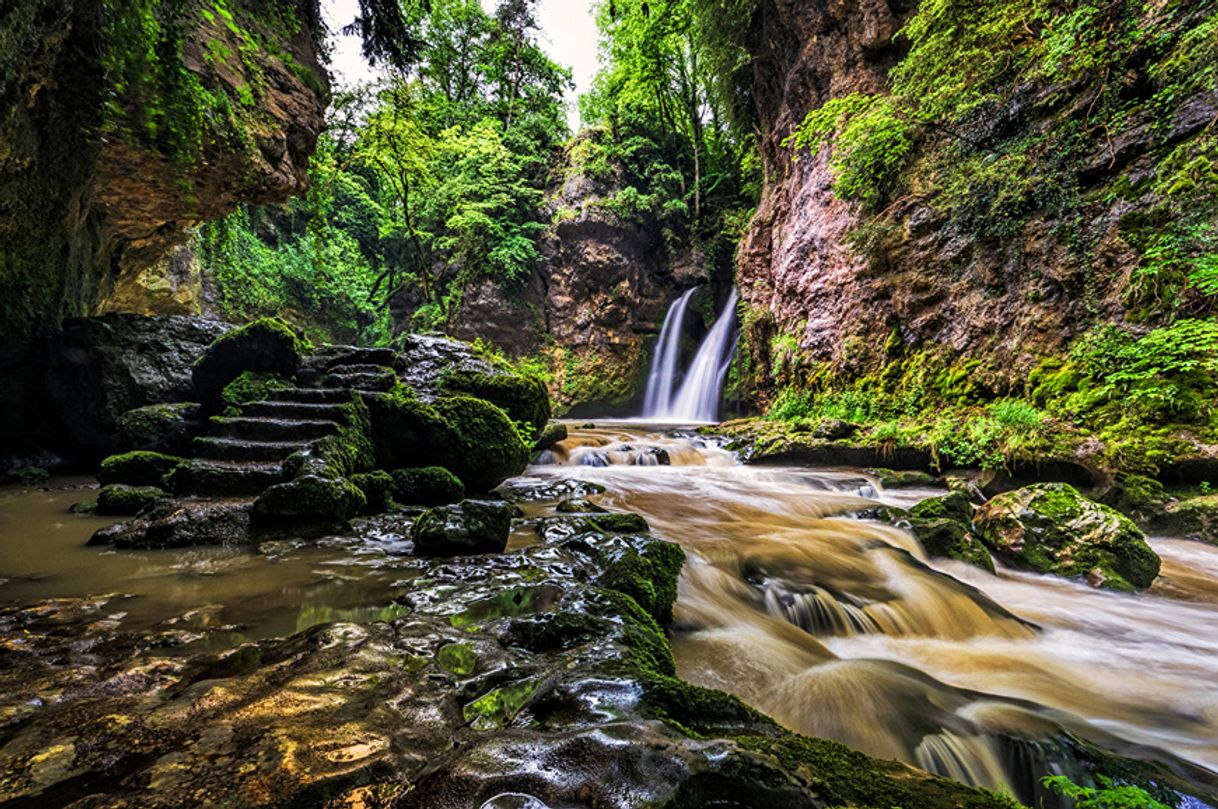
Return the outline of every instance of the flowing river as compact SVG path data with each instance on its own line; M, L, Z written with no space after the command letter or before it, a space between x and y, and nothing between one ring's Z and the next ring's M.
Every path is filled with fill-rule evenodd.
M1169 762L1181 771L1218 773L1218 548L1194 542L1151 537L1163 561L1162 576L1148 592L1133 596L1097 591L1079 583L1000 568L997 577L959 562L927 558L915 539L892 527L851 515L880 503L909 505L935 490L878 491L875 483L857 472L745 466L712 442L682 431L653 432L644 424L619 424L580 429L508 487L575 479L603 484L599 505L643 514L657 534L681 544L689 556L680 584L673 640L680 674L690 682L731 692L793 730L838 740L880 757L899 759L975 785L1032 795L1037 775L1071 771L1070 739L1080 739L1121 755ZM241 549L203 549L142 553L85 548L83 542L107 520L68 514L68 505L92 495L79 481L66 481L49 491L0 490L0 605L23 599L130 593L119 618L139 628L177 617L232 628L225 643L281 635L327 620L387 620L399 614L389 600L404 587L393 561L410 550L409 540L398 534L263 544L255 554ZM537 541L528 520L551 510L555 502L524 503L526 519L513 536L514 547Z

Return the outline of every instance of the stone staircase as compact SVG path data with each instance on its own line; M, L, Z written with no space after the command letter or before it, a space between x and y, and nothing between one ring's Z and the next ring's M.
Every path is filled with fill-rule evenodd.
M297 386L270 391L266 399L243 405L239 416L212 418L206 434L193 440L193 457L178 471L175 484L176 495L203 498L255 497L273 485L287 481L283 463L295 453L307 448L316 440L335 434L346 422L342 405L350 400L352 393L377 393L391 390L398 381L395 353L388 349L366 349L334 346L324 348L297 371Z

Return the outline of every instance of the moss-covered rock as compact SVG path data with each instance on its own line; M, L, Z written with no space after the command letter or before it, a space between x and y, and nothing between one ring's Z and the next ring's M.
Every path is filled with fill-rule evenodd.
M262 493L254 503L253 515L261 522L298 521L343 522L359 513L366 505L365 495L349 480L342 477L331 477L315 474L302 474L287 482L271 486Z
M413 526L412 536L417 554L427 556L447 556L470 555L504 552L507 544L513 512L512 507L503 501L467 500L459 504L436 507L424 513Z
M264 318L227 333L211 344L192 368L192 380L199 399L210 412L221 407L223 390L245 371L291 378L296 373L302 355L310 349L285 322L276 318Z
M489 401L504 410L514 421L526 425L530 440L536 440L544 432L551 415L551 408L549 395L544 383L537 379L503 371L488 373L459 370L449 373L444 380L444 389L451 394L471 396Z
M529 450L502 409L484 400L470 397L451 397L438 399L433 406L447 428L437 436L439 463L454 473L471 492L488 492L508 478L519 474L528 464Z
M364 514L377 514L386 510L391 506L394 483L392 476L383 470L372 470L374 471L355 474L350 479L352 484L358 488L364 496L365 501Z
M1070 577L1084 577L1091 585L1120 590L1149 587L1159 573L1160 559L1146 543L1143 534L1131 520L1110 507L1089 500L1066 483L1037 484L999 495L978 509L974 517L974 528L977 536L993 553L1010 562L1039 572Z
M223 388L221 395L221 416L238 416L245 405L266 399L272 391L292 386L291 382L285 377L279 374L250 371L244 371Z
M954 559L967 563L991 572L995 572L993 561L985 546L971 533L965 524L953 519L912 516L896 524L907 529L917 538L929 555Z
M555 509L558 513L571 514L592 514L597 513L602 514L607 513L607 510L599 506L584 498L569 498L559 503Z
M392 474L392 492L395 499L404 504L434 506L456 503L464 499L465 491L462 482L444 467L423 467L395 470Z
M970 501L968 495L961 491L953 491L941 497L929 498L918 503L910 510L913 516L926 519L947 519L956 521L966 525L971 523L974 511L974 507Z
M126 411L117 421L125 449L144 450L176 455L185 453L189 450L192 439L202 431L202 423L199 417L200 407L197 403L171 403L145 406Z
M1171 499L1161 482L1149 477L1135 474L1118 475L1114 482L1100 497L1100 501L1112 507L1142 524L1150 523L1163 514Z
M534 447L534 451L543 451L551 448L568 437L568 429L564 423L557 421L550 421L546 425L536 440Z
M151 486L162 487L166 486L167 477L184 462L181 457L156 452L140 450L108 457L102 462L98 478L103 485L120 484L136 487Z
M884 468L875 468L867 470L880 484L885 489L917 488L935 486L940 480L928 472L917 470L895 470Z
M1181 500L1168 506L1164 514L1155 523L1155 527L1168 533L1211 543L1218 544L1218 495L1207 495Z
M167 493L159 487L151 486L130 486L116 483L104 486L99 493L96 505L96 513L111 516L134 516L156 503L168 497Z

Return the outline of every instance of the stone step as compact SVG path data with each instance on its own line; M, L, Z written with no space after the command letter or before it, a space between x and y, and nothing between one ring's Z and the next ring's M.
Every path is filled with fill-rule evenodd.
M271 392L267 398L271 401L277 401L311 403L344 403L351 400L351 391L341 388L283 388Z
M339 424L330 420L321 420L262 418L241 417L229 418L216 417L212 419L211 434L216 437L233 438L260 441L307 441L330 435L338 431Z
M358 366L349 366L333 370L324 378L323 384L328 387L340 387L354 390L371 391L387 391L392 389L398 381L398 376L392 369L373 366L369 366L369 370L350 370Z
M308 446L308 441L263 441L208 436L195 438L193 444L194 452L197 458L228 461L282 461L292 454Z
M394 349L344 346L331 346L329 351L320 352L316 358L324 369L329 370L339 366L368 365L393 367L400 361L400 357Z
M323 420L342 422L346 416L340 403L281 401L266 400L252 403L242 407L242 415L246 417L288 419Z
M282 462L250 462L194 459L181 466L174 474L174 489L177 494L219 497L259 494L271 486L286 480Z

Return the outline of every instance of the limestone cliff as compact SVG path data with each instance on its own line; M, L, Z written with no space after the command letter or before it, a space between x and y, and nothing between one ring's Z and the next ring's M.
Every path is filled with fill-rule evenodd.
M603 414L627 406L637 393L637 382L646 371L648 341L656 334L670 303L686 288L707 281L700 257L690 249L669 250L655 221L622 217L606 203L618 189L612 178L596 179L588 176L571 157L582 139L599 136L595 131L583 133L568 146L566 158L555 169L546 207L552 223L542 242L543 259L534 276L522 288L505 290L485 279L467 285L450 330L461 339L483 338L517 356L545 352L552 375L551 392L560 409L584 404L589 413Z
M1 10L0 165L0 335L21 334L53 327L61 317L103 310L181 312L194 310L199 275L169 256L199 222L226 214L241 202L279 201L304 190L307 159L323 126L328 93L326 75L319 63L312 3L269 5L251 2L205 3L194 0L59 3L46 0L21 0Z
M754 381L762 401L794 359L802 376L847 380L880 375L916 354L937 355L942 363L966 368L983 396L1018 393L1044 357L1063 355L1076 338L1097 323L1122 322L1138 334L1178 316L1204 316L1214 309L1185 287L1169 304L1161 287L1147 291L1147 269L1155 254L1146 241L1169 232L1179 213L1164 213L1166 173L1199 156L1212 166L1212 127L1218 113L1218 94L1212 80L1181 81L1165 93L1166 74L1191 57L1182 50L1212 26L1213 4L1112 5L1110 30L1156 31L1121 53L1114 40L1090 46L1112 65L997 89L966 132L925 132L916 140L896 192L875 212L835 194L830 145L798 157L784 141L810 110L852 93L886 93L891 69L904 57L909 42L896 34L919 8L914 0L760 1L752 35L754 86L766 180L760 207L738 255ZM941 159L951 138L968 139L980 156L967 193L950 200ZM1015 35L1046 37L1041 19ZM983 176L986 165L999 166L998 177Z

